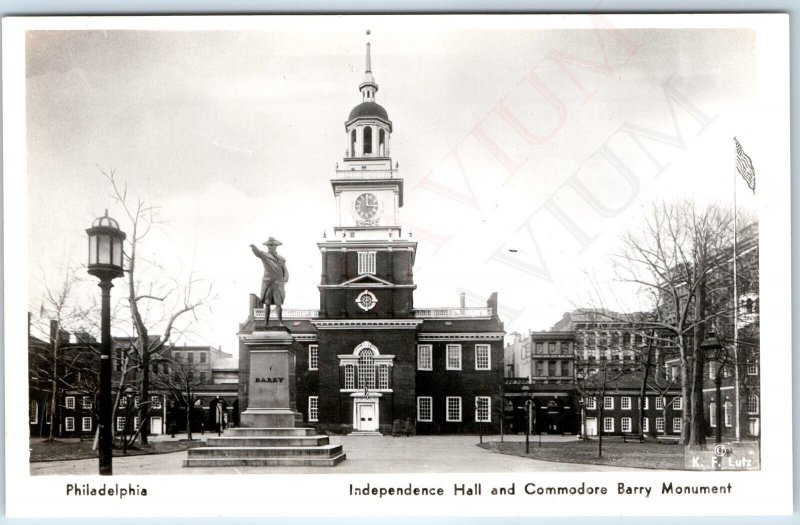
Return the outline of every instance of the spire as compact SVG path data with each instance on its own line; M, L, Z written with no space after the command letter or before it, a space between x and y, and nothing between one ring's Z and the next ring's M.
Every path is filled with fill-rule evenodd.
M364 77L362 82L359 86L359 90L362 92L363 100L373 102L378 88L377 84L372 73L371 64L371 45L368 39L366 46L366 61ZM365 31L368 37L371 33L370 30Z

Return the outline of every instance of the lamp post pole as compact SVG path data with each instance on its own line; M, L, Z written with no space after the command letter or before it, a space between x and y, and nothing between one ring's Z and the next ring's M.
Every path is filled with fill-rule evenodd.
M110 291L113 286L111 279L101 279L99 286L101 290L101 338L99 412L99 475L112 475L112 412L111 401L112 397L111 390L111 347L110 324Z

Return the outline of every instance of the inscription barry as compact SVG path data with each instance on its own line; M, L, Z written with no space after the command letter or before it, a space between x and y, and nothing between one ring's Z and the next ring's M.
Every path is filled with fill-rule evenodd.
M281 383L283 382L285 378L281 377L256 377L255 380L256 383Z

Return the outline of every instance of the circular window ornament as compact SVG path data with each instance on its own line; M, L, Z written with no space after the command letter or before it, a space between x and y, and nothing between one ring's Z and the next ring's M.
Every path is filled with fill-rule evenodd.
M376 296L372 292L365 290L358 295L356 299L356 303L363 311L368 311L375 307L377 300Z

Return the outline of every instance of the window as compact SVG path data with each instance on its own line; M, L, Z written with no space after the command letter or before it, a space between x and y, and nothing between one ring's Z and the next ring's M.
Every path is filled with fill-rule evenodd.
M373 355L373 350L366 348L360 351L358 359L358 388L375 388L375 369Z
M423 422L432 422L432 397L417 397L417 420Z
M632 430L632 419L628 417L623 417L621 420L621 431L625 433L630 433Z
M125 422L126 418L122 416L118 416L117 419L116 430L119 432L123 431L125 427Z
M192 352L187 352L187 363L192 364L194 361L194 353Z
M205 383L206 379L206 372L202 371L199 374L199 379L200 383Z
M648 404L649 406L648 400L649 398L645 396L642 400L642 408L643 410L647 410L649 408Z
M748 405L748 412L755 414L759 413L759 396L754 394L748 395L747 407Z
M82 399L82 408L86 410L88 410L92 408L92 401L90 397L88 396L83 396Z
M52 407L49 401L48 402L45 407L45 423L49 425L52 424Z
M389 369L388 365L380 365L378 368L378 389L389 389Z
M662 397L656 397L655 400L655 409L660 410L664 409L664 398Z
M535 353L538 354L542 354L543 352L543 343L536 343L535 348Z
M594 397L587 397L585 400L586 405L586 409L592 410L596 409L596 398Z
M371 251L369 252L358 252L358 274L376 274L376 252Z
M675 410L682 410L682 398L678 397L674 399L673 398L672 407Z
M363 154L372 154L372 127L363 127Z
M726 401L723 406L724 416L724 422L726 427L732 427L732 404L730 401Z
M446 370L461 370L461 345L446 345Z
M74 409L75 407L75 397L73 396L67 396L65 399L65 405L67 409Z
M319 349L318 345L309 345L308 364L308 370L318 370L319 362Z
M551 354L555 354L556 352L556 343L554 342L549 342L548 345L548 353Z
M607 397L604 397L604 409L613 409L614 407L614 398L609 396L605 396Z
M344 369L344 389L355 389L355 382L354 365L346 365Z
M722 377L725 378L729 378L731 374L730 367L726 366L723 366L722 371Z
M73 432L75 429L75 418L73 417L66 417L65 420L65 430L68 432Z
M207 357L207 356L206 352L200 352L199 355L200 359L200 363L206 363Z
M610 417L606 417L603 421L603 428L604 432L614 432L614 418Z
M87 432L91 431L93 426L91 417L83 417L82 420L82 431Z
M479 396L475 398L475 422L491 422L491 411L490 409L491 401L490 397L486 396Z
M663 433L665 430L665 419L662 417L657 417L656 420L656 432Z
M709 423L710 427L715 428L717 425L717 404L712 401L709 405Z
M157 409L163 408L162 407L162 398L159 396L151 396L151 404L152 408Z
M461 397L447 397L446 400L447 411L446 414L446 420L449 422L460 422L462 419Z
M432 345L418 345L418 370L432 370Z
M682 418L673 418L672 427L673 434L674 433L680 433L682 430Z
M631 398L629 397L622 397L621 400L621 409L626 410L630 410L631 408Z
M137 416L136 415L133 419L133 426L131 430L134 431L138 430L139 428L139 417Z
M29 401L29 420L30 424L38 424L38 401Z
M490 370L490 345L483 344L475 345L475 370Z
M308 421L314 422L318 421L318 396L310 396L308 399Z
M642 431L645 432L649 432L649 418L646 417L642 419Z
M747 369L747 374L750 375L757 375L758 373L758 365L756 364L748 364Z
M709 379L714 379L716 378L716 374L717 368L716 363L710 362L708 366L709 374Z

